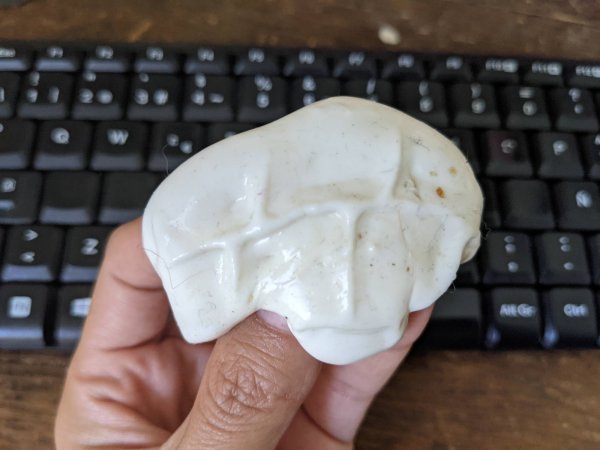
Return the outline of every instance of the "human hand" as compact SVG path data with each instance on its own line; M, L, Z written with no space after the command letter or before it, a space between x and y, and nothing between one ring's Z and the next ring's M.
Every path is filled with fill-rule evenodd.
M392 349L350 365L340 366L323 365L308 355L299 345L279 315L260 312L245 320L215 342L192 345L183 340L170 313L169 304L159 279L143 251L141 237L141 220L136 220L117 229L110 240L94 291L91 310L85 324L80 342L71 362L57 416L55 432L57 449L87 448L238 449L349 449L360 424L371 402L403 359L427 322L431 308L411 314L406 331L401 341Z

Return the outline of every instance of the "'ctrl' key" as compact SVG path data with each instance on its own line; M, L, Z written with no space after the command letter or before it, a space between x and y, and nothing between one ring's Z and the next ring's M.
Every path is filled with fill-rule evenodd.
M11 349L36 349L45 347L44 328L46 312L48 305L49 288L44 285L32 285L8 284L0 287L0 348Z
M597 339L596 311L592 292L587 289L556 288L548 291L544 296L545 324L544 334L542 343L545 348L562 347L569 347L594 346Z

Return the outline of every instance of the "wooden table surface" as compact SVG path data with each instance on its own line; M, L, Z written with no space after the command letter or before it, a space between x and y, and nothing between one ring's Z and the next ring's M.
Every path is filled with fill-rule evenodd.
M376 49L396 49L597 59L600 55L600 3L594 0L496 1L449 0L429 1L289 0L216 1L212 0L34 0L21 7L0 9L0 39L188 42L223 44L257 44L281 46L311 46ZM357 447L368 449L408 448L413 449L600 449L600 351L436 352L413 354L375 402L358 436ZM52 421L69 357L44 353L0 352L0 449L52 449ZM378 29L383 25L394 26L399 33L399 44L389 47L378 39Z

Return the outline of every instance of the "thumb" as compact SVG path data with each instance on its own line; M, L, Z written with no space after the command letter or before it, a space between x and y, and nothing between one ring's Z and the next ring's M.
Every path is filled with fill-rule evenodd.
M183 449L211 448L244 449L274 449L314 384L320 369L320 364L303 350L291 333L282 317L265 311L260 311L237 326L217 341L208 363L192 410L182 426L165 447Z

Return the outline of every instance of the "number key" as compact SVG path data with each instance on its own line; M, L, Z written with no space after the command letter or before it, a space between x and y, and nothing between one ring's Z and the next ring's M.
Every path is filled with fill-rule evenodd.
M158 75L141 73L133 79L131 90L132 94L129 103L127 115L130 120L167 121L173 121L177 119L178 115L178 102L180 87L180 83L177 77L170 75Z
M95 281L98 269L100 265L106 242L111 231L111 227L102 227L95 226L91 227L76 227L69 229L66 235L65 252L62 269L60 277L61 281L68 283L77 282L91 282Z
M66 118L69 112L71 96L72 94L73 79L71 75L59 73L47 73L31 72L26 78L25 83L22 87L22 94L19 102L18 111L18 115L23 118L42 119L62 119Z
M18 89L20 82L19 75L12 73L0 73L0 118L9 118L13 116L14 112L14 107L18 93Z
M286 82L281 78L256 75L258 76L242 78L239 83L238 113L237 118L239 122L254 123L266 123L284 116L287 112L287 89Z

